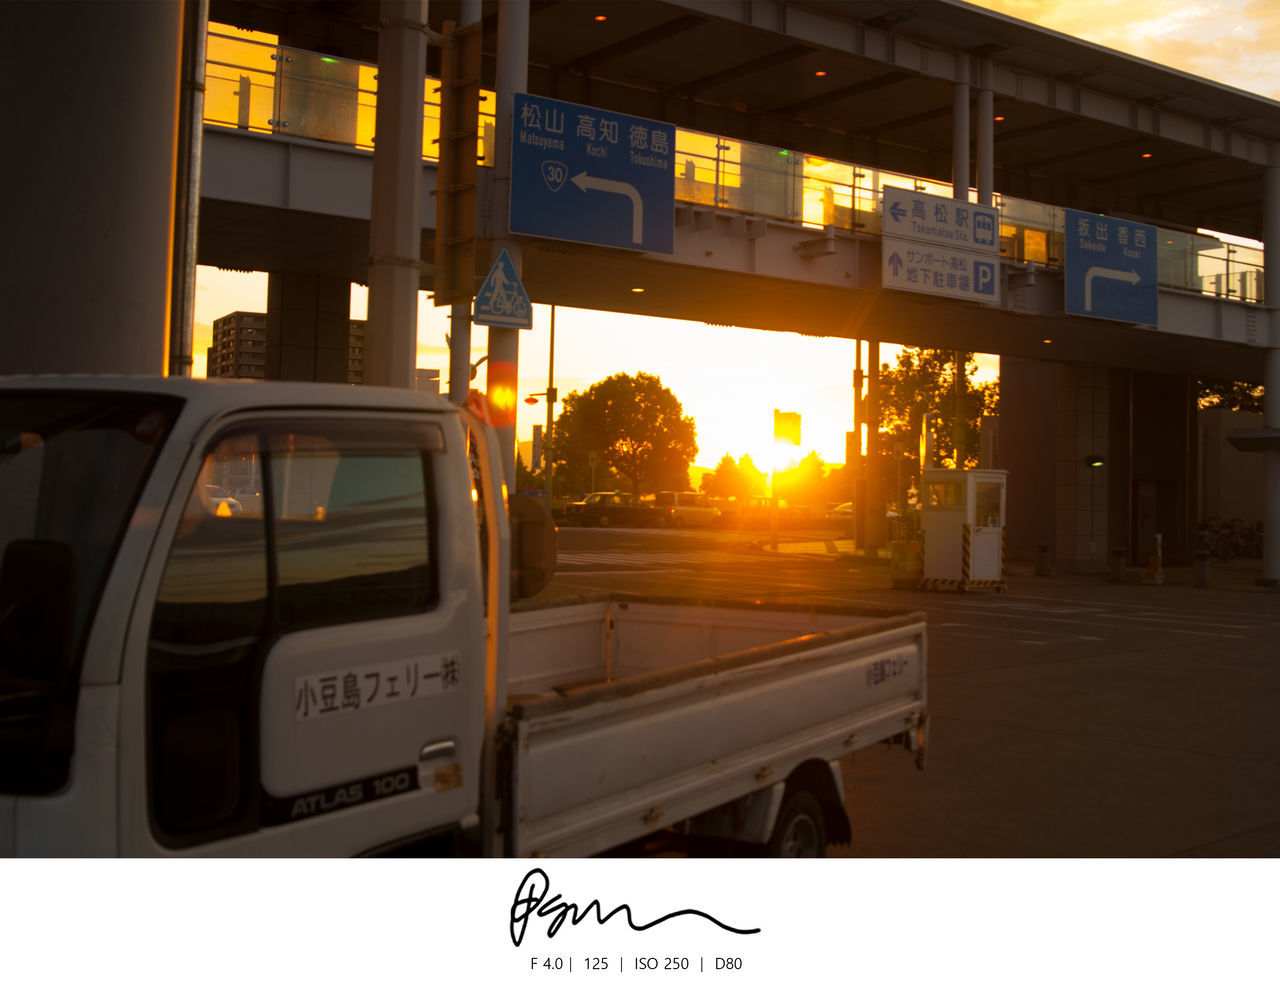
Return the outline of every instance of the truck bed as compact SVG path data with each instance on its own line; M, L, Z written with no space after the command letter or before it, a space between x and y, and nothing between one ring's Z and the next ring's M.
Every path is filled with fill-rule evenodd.
M812 607L606 595L519 607L511 617L508 687L508 851L518 855L587 855L633 839L785 780L794 768L809 760L832 761L866 745L908 732L913 744L925 712L925 639L923 614L872 606Z

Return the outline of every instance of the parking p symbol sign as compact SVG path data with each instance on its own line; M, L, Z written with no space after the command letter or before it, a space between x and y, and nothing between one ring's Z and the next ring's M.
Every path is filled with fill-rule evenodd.
M976 293L995 296L996 270L994 263L974 260L973 265L974 289Z

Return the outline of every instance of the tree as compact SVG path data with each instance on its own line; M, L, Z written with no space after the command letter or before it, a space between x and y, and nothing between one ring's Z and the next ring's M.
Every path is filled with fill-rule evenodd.
M541 471L532 471L525 465L522 455L516 454L516 490L520 492L540 488L540 484L543 480Z
M736 462L727 452L718 463L714 471L705 473L702 478L700 486L701 491L714 497L727 499L735 496L738 483L738 472Z
M1264 396L1264 389L1261 385L1219 380L1199 380L1198 405L1200 409L1221 408L1232 411L1263 412Z
M718 498L727 499L732 498L743 499L762 493L765 488L765 476L754 464L749 455L744 455L737 462L727 453L722 458L714 471L704 475L701 484L701 491Z
M806 457L792 467L776 475L777 495L791 505L822 505L825 501L825 487L826 465L816 452L810 452Z
M597 382L583 392L575 391L567 396L556 422L554 457L568 484L590 475L591 455L595 455L598 473L608 472L626 477L635 493L666 489L681 491L689 489L688 470L697 452L695 419L684 415L681 403L656 375L640 372L633 376L622 372Z
M978 437L981 417L998 412L999 382L977 383L972 378L978 367L972 353L935 349L905 348L899 353L896 367L883 366L881 370L880 419L883 477L898 476L903 485L913 480L919 489L919 440L924 414L929 414L936 462L947 467L965 468L977 466ZM962 369L957 386L956 356L961 358ZM899 489L897 501L904 506L903 490Z

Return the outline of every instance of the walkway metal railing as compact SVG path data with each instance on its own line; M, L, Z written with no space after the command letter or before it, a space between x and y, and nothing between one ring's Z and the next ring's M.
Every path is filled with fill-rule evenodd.
M373 149L377 80L375 66L279 45L272 36L211 24L207 48L205 124L333 142L365 150ZM881 233L881 189L889 185L951 196L951 186L896 173L679 128L676 135L676 200L812 226L871 233ZM1160 229L1158 265L1160 285L1240 301L1263 302L1263 249L1232 243L1208 233L1189 233ZM996 196L1001 218L1001 256L1046 267L1063 266L1065 209L1007 196ZM428 79L424 87L423 158L436 160L439 134L439 82ZM492 167L494 156L494 93L482 90L477 155L481 164Z

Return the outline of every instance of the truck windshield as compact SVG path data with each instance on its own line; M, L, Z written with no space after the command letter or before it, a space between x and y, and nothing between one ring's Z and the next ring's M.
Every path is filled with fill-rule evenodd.
M144 481L174 419L180 401L150 395L47 391L0 391L0 693L6 680L54 686L67 683L65 676L78 664L85 630Z

